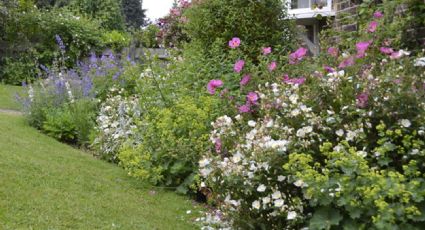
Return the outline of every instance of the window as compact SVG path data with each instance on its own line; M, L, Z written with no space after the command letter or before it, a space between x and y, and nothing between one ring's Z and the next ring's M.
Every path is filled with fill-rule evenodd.
M288 12L290 16L294 16L297 19L314 18L318 16L316 15L320 15L324 17L334 16L336 12L332 10L332 0L286 0L289 9Z
M292 0L291 3L291 9L310 8L310 0Z
M313 9L316 8L320 9L326 7L328 4L328 0L291 0L291 9L302 9L309 8Z

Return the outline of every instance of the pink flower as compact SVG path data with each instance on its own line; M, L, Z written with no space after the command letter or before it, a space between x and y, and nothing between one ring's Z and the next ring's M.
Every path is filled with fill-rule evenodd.
M239 107L239 112L242 113L249 113L250 111L250 105L248 104L246 104Z
M236 73L240 73L242 70L245 64L245 61L243 60L238 60L234 65L234 70Z
M324 66L325 71L329 73L332 73L337 71L333 68L329 66Z
M400 59L401 57L410 55L410 52L407 52L403 50L401 50L393 52L390 56L390 59Z
M329 47L327 51L330 56L337 57L339 52L338 48L333 47Z
M271 53L272 52L272 48L270 47L265 47L261 49L263 50L262 51L263 55L267 55Z
M343 69L350 66L354 65L354 58L351 56L347 58L342 61L338 67L342 69Z
M356 56L357 58L361 58L365 56L366 50L367 50L371 43L371 41L366 41L368 42L360 42L356 44L357 54Z
M394 52L392 48L386 47L381 47L380 50L381 53L389 55L393 53Z
M177 8L173 8L170 10L170 14L174 16L180 16L181 14L180 10Z
M248 84L251 79L251 76L250 75L247 75L243 76L243 77L240 82L240 85L243 86Z
M378 22L374 21L370 22L370 23L367 30L368 32L372 33L376 31L378 24Z
M292 52L289 56L289 63L291 64L295 64L302 60L305 55L306 55L308 50L306 48L302 47L300 48L293 53Z
M219 87L223 86L223 82L222 81L217 79L214 79L210 81L207 86L207 89L210 94L213 95L215 94L215 90L218 86Z
M220 138L217 138L214 140L215 144L215 150L217 153L221 153L222 147L222 143Z
M390 59L394 59L392 60L396 59L400 59L402 56L400 52L399 51L395 51L397 52L393 52L390 56Z
M229 47L233 49L239 47L241 42L239 38L237 37L232 38L229 42Z
M363 92L358 95L357 94L356 101L356 106L360 108L365 108L367 106L368 102L368 97L369 95L365 92Z
M378 19L383 17L383 13L380 11L376 11L373 15L374 18Z
M269 72L270 71L274 71L276 69L277 65L278 64L274 61L272 62L268 65Z
M182 8L186 8L190 6L192 4L187 0L179 0L179 3Z
M247 100L249 104L256 104L259 98L258 94L254 92L249 92L247 96Z
M301 85L305 83L306 79L305 77L296 78L292 78L291 80L291 77L290 79L288 75L284 75L284 80L283 78L284 83L289 84L297 85Z

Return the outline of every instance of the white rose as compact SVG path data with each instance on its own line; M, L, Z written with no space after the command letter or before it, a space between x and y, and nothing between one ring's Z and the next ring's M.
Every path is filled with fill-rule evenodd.
M266 190L266 186L262 184L257 188L258 193L259 192L264 192Z
M410 153L411 155L415 155L419 153L419 150L417 149L413 149Z
M294 211L290 211L289 213L288 211L287 220L292 220L296 218L297 217L297 213Z
M280 191L275 191L272 195L272 197L274 200L278 199L282 197L281 194L281 192Z
M248 126L253 127L257 126L256 125L256 122L252 120L248 121Z
M303 180L296 180L298 181L294 182L294 185L298 187L305 187L305 184Z
M299 109L295 109L291 111L291 116L293 116L294 117L299 115L300 114L300 110Z
M282 199L278 199L274 201L275 208L276 207L282 207L284 205L284 201Z
M207 158L205 158L199 161L199 166L202 168L206 166L210 163L210 160Z
M347 134L346 140L349 141L353 141L357 134L356 133L352 131L348 131Z
M407 119L403 119L402 118L401 123L402 126L407 128L411 126L411 122Z
M341 129L340 129L336 131L336 135L340 136L340 137L344 135L344 131Z
M262 199L263 203L266 204L270 203L271 201L270 197L265 197L263 198Z
M280 182L284 181L286 178L285 176L280 176L282 175L278 176L278 179L276 179Z
M258 208L259 210L261 205L259 201L254 201L252 204L252 206L253 208L258 210Z

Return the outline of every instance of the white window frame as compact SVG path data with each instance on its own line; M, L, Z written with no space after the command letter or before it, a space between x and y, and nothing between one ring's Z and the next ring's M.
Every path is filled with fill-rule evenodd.
M334 16L335 12L333 11L332 0L327 0L327 5L324 7L320 9L319 8L313 9L311 7L312 0L309 0L310 4L309 3L310 7L308 8L291 9L291 0L287 0L288 12L289 16L295 16L295 18L313 18L319 15L325 16Z

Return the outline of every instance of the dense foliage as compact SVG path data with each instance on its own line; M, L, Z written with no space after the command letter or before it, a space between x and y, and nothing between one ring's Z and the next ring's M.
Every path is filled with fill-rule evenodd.
M61 52L59 48L55 44L55 39L57 35L61 37L62 44L66 46L67 52L66 60L68 64L73 63L78 59L88 54L91 49L101 49L102 45L98 41L101 34L101 30L96 22L90 20L83 17L77 17L70 12L65 10L54 10L42 12L34 8L29 10L11 12L10 19L5 28L6 29L4 40L7 43L5 60L7 64L11 62L16 64L6 65L2 73L4 81L11 83L17 83L34 78L37 72L36 69L40 64L49 65L55 57L59 56ZM17 65L22 68L13 68Z
M425 154L424 147L425 83L423 51L415 54L398 48L402 44L386 32L401 24L396 20L389 20L385 17L386 9L392 9L392 2L383 4L381 9L371 12L366 22L359 21L361 30L357 38L341 42L344 52L338 47L329 47L317 58L309 59L303 47L290 54L281 68L269 56L270 50L263 49L263 54L269 65L263 71L252 74L251 79L260 79L269 76L266 82L253 89L245 96L246 104L240 107L240 114L233 116L225 115L218 118L213 124L214 128L210 138L214 148L200 160L200 173L204 179L199 186L212 190L219 211L209 215L204 219L207 227L231 227L243 229L394 229L422 229L424 225L424 163L421 157ZM232 83L218 77L208 83L212 95ZM249 71L249 67L242 65L239 60L235 65L234 71ZM410 14L404 11L400 18Z
M321 54L312 58L305 47L296 48L292 24L286 17L284 4L277 0L245 1L206 0L189 2L181 0L159 26L151 25L136 39L146 46L158 46L157 35L170 47L171 58L166 61L147 55L139 65L127 57L108 51L99 57L94 52L86 61L73 65L69 63L84 51L70 58L77 46L68 37L55 36L59 47L54 64L43 68L40 79L28 86L28 97L22 98L30 124L63 141L90 147L99 157L119 164L132 176L159 186L171 188L183 193L202 191L216 210L200 219L205 229L224 228L247 229L423 229L425 220L424 139L425 95L424 50L402 50L414 43L397 32L410 27L406 22L412 20L417 12L407 3L405 11L397 10L400 6L389 0L377 5L372 1L364 1L357 16L359 30L349 34L331 29L324 33ZM117 51L128 45L129 38L117 28L100 36L101 43Z
M107 29L114 30L123 30L125 26L125 21L122 10L121 1L115 0L72 0L71 6L80 13L93 19L100 21L102 27Z
M20 98L24 106L24 110L27 114L29 123L33 126L60 140L71 143L86 146L90 144L92 140L91 136L94 132L99 102L103 102L109 95L111 88L116 87L125 89L128 94L132 93L131 81L122 77L127 74L132 74L133 70L139 68L128 60L122 60L115 57L113 53L109 52L104 54L99 58L93 53L87 62L79 62L78 66L72 69L67 69L61 62L62 58L57 60L57 64L50 68L44 67L41 77L42 79L33 84L27 86L28 90L27 94Z
M0 39L0 81L11 84L19 84L24 81L31 82L39 73L39 65L50 66L54 59L62 54L60 49L54 45L56 36L60 37L66 50L66 66L72 68L80 60L86 58L91 51L99 53L109 48L120 53L123 48L130 46L130 35L125 30L124 19L121 12L122 5L120 1L88 1L77 0L67 1L38 1L36 6L32 0L11 0L0 3L1 34ZM138 18L128 15L128 20L136 20L141 21L144 16L142 13Z
M286 5L283 1L269 0L254 1L238 0L229 1L225 0L211 0L207 1L198 1L191 6L184 14L187 20L184 27L184 31L191 40L199 43L204 51L209 51L218 46L220 49L221 53L226 52L227 41L232 37L238 37L244 41L243 46L239 48L246 54L253 58L257 57L258 51L262 47L273 46L276 51L280 48L287 48L279 51L288 52L295 39L292 25L293 21L288 20L287 14ZM212 53L212 55L217 55L217 53Z

